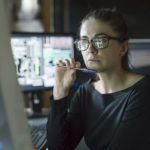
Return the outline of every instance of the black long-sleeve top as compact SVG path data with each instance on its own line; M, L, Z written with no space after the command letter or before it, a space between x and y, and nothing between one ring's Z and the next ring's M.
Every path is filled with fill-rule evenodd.
M88 147L92 150L150 150L150 76L146 76L132 86L126 89L122 90L118 92L107 94L102 94L95 90L91 83L91 80L81 86L75 94L74 98L70 101L68 97L56 101L52 100L51 106L51 110L48 121L47 128L47 132L48 146L49 150L72 150L76 147L80 140L84 135L85 141Z

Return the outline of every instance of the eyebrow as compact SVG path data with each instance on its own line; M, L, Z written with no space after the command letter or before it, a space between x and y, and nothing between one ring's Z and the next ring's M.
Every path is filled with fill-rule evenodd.
M105 33L98 33L93 37L98 36L109 36Z
M81 38L86 39L84 38L88 39L88 37L86 36L81 36L80 39L83 39Z
M94 37L99 36L109 36L105 33L98 33L94 35ZM80 39L88 39L88 36L81 36Z

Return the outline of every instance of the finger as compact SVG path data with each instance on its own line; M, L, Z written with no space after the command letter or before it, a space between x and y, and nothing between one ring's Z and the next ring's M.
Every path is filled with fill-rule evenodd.
M62 66L66 66L66 63L64 61L60 60L55 64L60 67Z
M69 60L67 59L65 59L65 63L68 70L69 69L71 68L71 64Z
M81 64L78 60L75 65L75 67L79 68L81 65Z
M74 68L76 64L75 59L73 58L70 60L71 68Z

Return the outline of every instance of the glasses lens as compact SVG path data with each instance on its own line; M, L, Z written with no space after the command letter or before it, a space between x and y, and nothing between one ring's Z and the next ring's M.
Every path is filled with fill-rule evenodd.
M104 37L101 37L93 39L93 44L96 49L102 49L107 47L108 45L108 38Z
M89 44L88 40L84 39L78 39L80 40L75 41L75 45L78 50L81 51L87 50L87 49L89 45Z

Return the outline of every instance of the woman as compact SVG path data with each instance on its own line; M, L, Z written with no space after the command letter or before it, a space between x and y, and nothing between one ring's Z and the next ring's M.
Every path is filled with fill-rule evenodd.
M87 68L96 71L98 78L96 79L92 79L82 85L75 94L73 99L70 102L69 94L69 90L76 78L75 73L75 67L80 67L80 64L73 59L71 60L59 61L56 70L55 84L53 92L52 108L47 126L48 146L50 150L74 150L82 137L84 136L86 145L92 150L150 150L150 100L149 96L150 90L150 77L145 75L139 74L132 72L128 69L127 54L128 56L128 37L127 28L124 20L120 13L115 10L107 9L101 9L89 13L82 21L80 29L80 39L76 40L76 48L81 52ZM67 66L63 67L60 66Z

